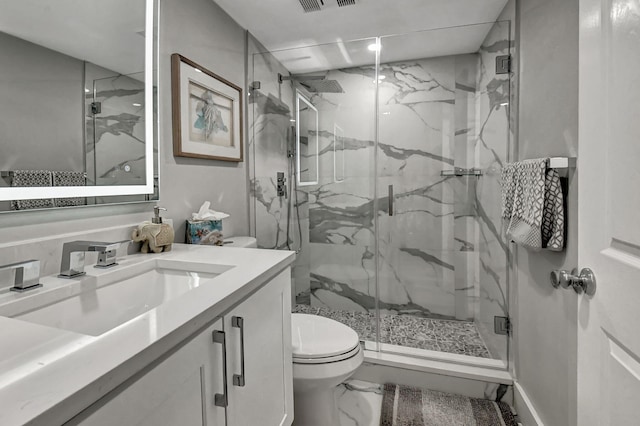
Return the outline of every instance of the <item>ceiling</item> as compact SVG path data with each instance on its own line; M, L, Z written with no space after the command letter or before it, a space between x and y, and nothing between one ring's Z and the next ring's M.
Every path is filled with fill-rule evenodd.
M272 51L324 44L333 44L333 48L342 51L333 58L325 58L324 62L333 64L330 68L339 68L349 65L356 66L371 59L356 60L352 53L350 60L340 62L344 56L345 46L356 46L344 41L396 34L407 34L407 37L397 37L386 39L386 43L394 49L386 49L383 38L383 61L390 62L396 60L422 58L476 52L492 26L486 25L465 26L496 21L508 0L356 0L354 5L338 7L337 0L324 0L320 11L305 13L299 0L213 0L243 27L249 30L268 50ZM323 59L316 58L313 52L297 49L276 55L291 72L306 72L322 69ZM419 34L408 34L418 31L449 28L459 27L445 30L431 31ZM292 61L291 57L303 59L306 55L312 58L307 61ZM319 48L326 57L329 47ZM359 46L351 50L361 50Z
M2 0L2 12L0 16L0 31L79 59L88 61L124 75L144 71L144 60L145 0L110 0L106 1L94 0L23 0Z

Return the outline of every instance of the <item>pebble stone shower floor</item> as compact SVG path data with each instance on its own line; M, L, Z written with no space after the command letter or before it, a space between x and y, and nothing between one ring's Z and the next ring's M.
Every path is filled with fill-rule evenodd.
M433 319L417 317L406 315L382 315L381 320L381 330L380 335L381 343L385 343L407 347L486 358L492 358L474 323L470 322ZM376 337L375 314L371 313L334 310L323 307L314 307L299 304L294 307L293 312L318 315L336 320L354 329L358 334L361 340L375 341Z

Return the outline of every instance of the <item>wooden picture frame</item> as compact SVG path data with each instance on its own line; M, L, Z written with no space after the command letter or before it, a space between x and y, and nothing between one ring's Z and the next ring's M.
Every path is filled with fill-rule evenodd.
M243 161L243 89L179 54L175 53L171 55L173 146L174 156L238 162Z

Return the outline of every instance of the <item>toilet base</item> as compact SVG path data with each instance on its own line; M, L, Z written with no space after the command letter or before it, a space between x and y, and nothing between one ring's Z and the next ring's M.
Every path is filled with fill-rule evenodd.
M339 425L339 417L336 396L336 387L331 387L307 392L294 394L294 417L293 426L324 426Z

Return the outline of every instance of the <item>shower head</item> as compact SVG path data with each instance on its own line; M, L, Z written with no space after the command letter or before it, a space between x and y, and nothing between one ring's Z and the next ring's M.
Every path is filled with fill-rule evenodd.
M297 82L310 92L313 93L344 93L344 91L339 83L335 80L327 80L325 76L292 75L288 76L285 76L279 73L278 76L278 80L280 84L286 81L292 81Z
M344 93L344 91L340 84L335 80L330 80L322 79L324 80L299 81L300 84L307 89L310 93Z

